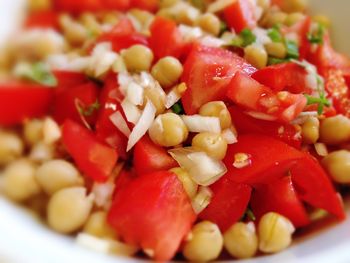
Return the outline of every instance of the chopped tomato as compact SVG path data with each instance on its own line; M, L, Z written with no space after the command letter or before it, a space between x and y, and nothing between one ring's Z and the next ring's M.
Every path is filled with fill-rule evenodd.
M299 197L304 201L317 208L321 208L338 217L338 219L344 219L345 215L342 203L341 196L335 191L330 179L324 170L320 165L317 160L307 153L303 153L303 158L297 162L295 166L290 170L293 184L297 192Z
M58 123L63 123L66 119L70 119L78 122L83 123L83 118L91 125L95 123L97 115L97 111L93 110L91 113L87 114L78 111L88 111L88 108L98 100L98 88L93 82L90 82L76 86L62 86L57 88L54 102L53 107L53 116Z
M288 123L296 118L305 108L307 101L303 94L295 94L285 91L276 93L269 88L261 84L252 78L242 73L237 72L228 85L227 93L227 97L240 106L255 113L262 114L264 119L280 121L284 123Z
M129 8L130 4L130 0L73 0L75 1L68 0L53 0L54 6L56 10L75 13L80 13L86 11L97 12L95 11L111 10L109 9L116 10L125 10Z
M120 103L123 97L119 90L119 86L116 74L109 74L106 79L104 87L101 92L99 100L101 107L99 111L97 120L96 125L96 136L101 140L105 142L112 147L116 149L118 153L121 158L126 159L127 157L126 150L128 138L110 121L110 116L118 110L122 110L121 109Z
M14 125L22 123L26 119L34 118L38 118L43 116L49 113L50 106L51 106L55 90L53 88L37 85L31 84L19 83L13 82L15 83L4 83L0 84L0 125Z
M160 0L131 0L131 5L132 7L141 9L151 11L149 12L153 12L156 11L159 6L159 4Z
M59 70L54 70L53 73L55 76L57 80L58 84L59 87L66 86L73 86L82 84L88 81L86 75L80 72L69 71Z
M244 134L255 133L272 136L273 137L283 141L291 146L299 149L301 146L301 138L299 129L295 125L287 124L282 124L277 122L261 120L252 117L244 113L239 107L235 106L231 106L229 109L234 125L237 130L238 134Z
M210 101L221 100L225 99L227 87L231 79L237 71L242 71L248 74L255 72L255 68L245 62L245 60L231 52L220 48L209 47L198 45L192 49L184 65L184 70L182 80L186 83L188 88L182 97L182 101L186 114L195 114L202 105Z
M250 199L251 193L251 187L245 184L233 182L224 177L210 187L213 192L213 197L208 207L204 211L200 213L199 217L204 220L208 220L217 224L223 233L224 232L241 218L246 210Z
M149 40L150 46L154 54L156 59L158 59L167 56L172 56L178 58L180 58L185 47L185 43L184 42L181 34L177 27L176 23L172 20L157 16L152 23L150 27L151 36Z
M111 42L113 51L118 52L123 49L129 48L131 46L137 44L148 45L148 41L146 37L136 31L131 21L127 18L122 18L112 29L112 30L107 32L103 34L97 39L97 43L102 42Z
M307 73L305 69L299 65L289 62L290 63L285 63L274 65L269 66L259 70L251 76L260 83L270 88L274 91L278 92L284 90L288 91L292 93L310 93L312 88L313 87L307 87L306 84Z
M276 212L290 219L295 227L299 227L307 225L310 223L308 216L302 203L299 199L292 183L290 176L283 176L282 178L278 179L274 182L268 184L264 184L256 186L253 191L251 200L250 204L253 211L258 220L267 212Z
M161 170L167 170L177 166L176 161L167 153L166 149L153 143L147 134L141 140L137 142L134 149L134 153L133 164L137 173L137 174L141 174L153 172Z
M102 182L106 181L111 173L118 159L118 155L116 151L110 147L100 142L90 130L71 120L65 120L63 127L63 142L69 154L72 156L78 167L85 175L95 181Z
M55 11L49 10L45 10L43 11L37 11L29 14L29 15L26 19L25 23L25 27L30 28L52 28L57 29L59 28L58 17L58 13Z
M159 171L159 172L144 174L131 181L122 191L116 191L113 202L108 215L108 221L122 239L129 244L141 246L144 249L151 249L154 253L154 259L160 261L165 261L169 260L176 254L181 242L189 232L196 218L189 199L181 183L175 174L167 171Z
M243 29L248 28L252 28L256 27L257 21L255 13L255 7L250 0L237 0L232 4L226 8L225 7L224 13L225 19L229 27L234 29L237 33L240 33Z

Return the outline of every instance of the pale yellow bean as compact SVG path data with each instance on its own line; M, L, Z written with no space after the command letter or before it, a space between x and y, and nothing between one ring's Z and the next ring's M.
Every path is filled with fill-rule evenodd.
M345 184L349 184L350 182L350 152L346 150L339 150L331 153L322 160L322 163L325 168L328 172L331 177L335 182Z

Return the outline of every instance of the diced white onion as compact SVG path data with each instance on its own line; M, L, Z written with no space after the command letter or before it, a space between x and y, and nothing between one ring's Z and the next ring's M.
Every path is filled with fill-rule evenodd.
M108 181L104 183L94 183L92 189L92 193L94 193L95 199L94 199L96 206L102 208L106 208L110 207L111 202L113 193L114 191L115 185L113 181Z
M208 7L206 12L215 13L219 12L223 10L227 7L236 2L238 0L219 0L212 2Z
M204 186L208 186L216 182L219 178L225 174L227 170L225 166L222 162L210 157L204 152L198 152L190 148L177 148L169 150L169 154L175 159L180 166L188 172L192 179L194 181L198 184Z
M61 137L61 130L58 124L51 118L47 118L44 120L43 127L43 139L44 143L48 144L52 144L59 140Z
M127 72L122 72L118 74L118 82L120 86L120 87L124 87L126 88L132 81L133 83L133 79L131 75Z
M208 36L205 36L200 39L200 43L203 45L211 47L220 47L226 44L227 43L223 40L222 39L207 35Z
M173 87L170 92L166 95L166 99L165 104L166 109L169 109L181 99L181 94L178 92L177 87Z
M328 150L326 144L322 143L315 143L314 146L316 151L319 156L324 157L328 155Z
M57 55L52 55L48 57L46 61L50 67L50 68L58 70L64 70L78 72L82 72L89 68L90 62L91 57L79 57L71 58L66 55L60 54L55 54Z
M138 250L137 248L118 241L117 240L103 239L84 233L79 233L76 239L76 243L81 246L95 251L98 252L108 254L115 254L119 255L128 256L134 255L137 251Z
M237 143L237 132L233 126L231 127L226 129L222 131L222 135L227 142L227 144L232 144Z
M120 112L121 111L116 111L116 112L110 115L109 117L111 121L117 128L118 129L127 137L129 137L131 132L124 118Z
M152 124L154 119L155 119L156 109L152 103L153 102L147 101L147 103L144 109L138 122L130 134L127 146L127 151L129 151L144 135L148 130Z
M54 149L53 145L49 145L42 142L39 142L32 147L29 155L29 159L34 161L41 162L47 161L53 158L54 156Z
M92 55L95 56L103 54L107 51L111 51L112 49L112 43L110 42L101 42L97 44L92 51Z
M143 87L134 82L131 82L127 87L126 93L126 97L128 101L135 105L142 105L143 103L143 94L144 90Z
M267 30L266 30L262 28L257 27L252 30L253 33L256 37L256 42L262 45L264 45L272 42L269 36L268 35Z
M275 121L277 118L273 116L263 113L254 111L249 111L245 113L252 117L257 119L271 121Z
M181 115L182 118L190 132L202 132L221 133L221 130L220 121L218 117L212 117L197 115Z
M300 113L298 117L291 122L292 125L296 124L300 125L305 123L310 117L317 117L318 115L317 111L306 111L308 112L304 112Z
M141 112L139 108L132 103L131 103L126 99L125 98L121 104L121 106L123 110L128 121L134 124L136 124L140 118L141 114Z
M198 192L192 201L192 206L195 213L198 214L200 213L209 205L212 198L213 194L209 187L201 186Z
M201 28L197 27L193 27L181 24L178 28L182 35L185 42L190 42L195 40L203 36L204 33L203 32Z

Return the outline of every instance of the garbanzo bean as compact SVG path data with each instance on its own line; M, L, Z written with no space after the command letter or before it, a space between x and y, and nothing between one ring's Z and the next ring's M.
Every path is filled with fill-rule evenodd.
M305 10L307 6L307 0L286 0L282 1L282 10L289 13L296 12L301 12L305 11Z
M213 101L205 104L200 108L199 113L200 115L205 116L214 117L218 117L220 121L221 128L224 130L225 129L230 128L232 123L231 116L224 102L220 101Z
M286 57L287 53L287 51L285 45L282 43L273 42L265 44L265 48L268 54L271 56L282 59Z
M221 160L225 157L227 149L227 142L223 137L221 134L210 133L208 132L204 132L196 135L192 140L192 146L195 148L205 152L210 156L216 159Z
M53 159L53 158L55 154L55 149L53 145L49 145L42 142L39 142L32 147L28 157L31 160L35 162L42 162L47 161Z
M172 6L181 1L182 0L161 0L160 3L160 7L163 8L169 7Z
M292 239L292 235L295 230L293 225L290 220L279 214L274 212L269 212L261 218L258 226L259 246L260 251L267 253L275 253L283 250L288 247L291 243Z
M257 5L263 9L264 11L268 9L270 7L271 3L271 1L269 0L257 0Z
M200 11L196 8L189 4L186 4L186 2L182 2L182 6L176 11L175 16L176 22L180 24L186 24L191 26L194 25L200 14Z
M196 194L198 189L198 185L194 182L190 176L187 171L179 167L174 168L170 169L170 171L176 174L178 179L182 182L183 185L186 192L191 199L195 197Z
M329 28L331 26L331 22L329 18L327 16L323 15L316 15L312 17L313 21L314 21L322 25L327 28Z
M155 107L156 109L156 115L158 115L164 112L166 108L165 107L166 95L165 93L160 86L156 87L146 88L144 90L144 99L145 97L144 104L145 107L147 100L150 100Z
M60 190L64 188L83 185L84 181L79 172L72 164L64 160L52 160L45 163L40 166L37 170L35 175L37 180L41 186L47 194L51 195Z
M313 144L317 142L319 138L319 129L320 123L317 117L311 117L306 120L306 121L302 126L302 138L303 142L309 144Z
M322 162L323 165L330 175L335 182L340 183L346 184L350 183L350 152L346 150L340 150L331 153L324 158Z
M42 120L34 119L26 122L25 122L23 130L23 135L25 140L28 144L32 146L42 140L43 136L43 122Z
M59 21L61 27L63 31L64 35L66 39L70 44L74 46L78 46L82 45L89 36L88 30L82 25L79 23L73 20L69 15L65 14L64 14L60 16Z
M173 113L166 113L158 116L150 127L149 132L150 137L155 143L166 147L175 146L180 144L186 140L188 136L188 130L186 126L181 117Z
M147 47L146 46L137 44L138 45L134 45L129 48L122 51L121 54L126 66L129 71L148 71L150 68L154 58L152 50Z
M215 36L219 35L221 27L220 19L215 15L211 13L206 13L202 15L197 19L197 24L205 31Z
M285 23L287 26L291 26L301 21L305 18L305 15L303 13L297 12L293 12L295 13L288 14L287 19L286 17Z
M342 115L338 115L336 116L327 118L321 121L320 126L320 141L325 143L334 145L344 143L350 140L350 119Z
M19 136L14 133L2 131L0 131L0 165L6 164L14 160L22 155L24 150L24 146L22 141Z
M279 24L284 24L287 18L287 14L283 12L279 11L268 11L266 15L263 18L261 22L265 27L269 28Z
M61 137L61 130L57 122L52 119L52 118L49 117L45 119L43 123L43 139L44 143L48 144L52 144L58 141Z
M182 74L183 70L183 67L180 61L174 57L168 56L161 59L152 67L152 71L151 72L153 77L159 82L162 87L166 88L171 86L175 84L178 80Z
M189 236L189 240L184 244L183 253L186 259L193 261L205 262L213 260L217 258L220 254L222 250L223 246L223 238L221 233L217 225L211 222L207 221L202 221L194 226Z
M97 237L102 238L109 238L114 239L116 238L116 234L113 228L110 227L107 222L107 213L104 211L99 211L92 213L88 219L83 229L84 232Z
M40 192L40 187L37 182L35 178L35 173L36 169L35 165L31 162L25 159L21 159L13 162L7 166L3 174L2 183L2 189L7 197L15 201L19 202L24 201L37 194Z
M95 16L91 13L84 13L80 16L80 20L85 27L89 32L95 36L97 36L101 34L102 33L102 29L100 25Z
M47 10L51 8L51 6L52 2L49 0L28 0L28 5L29 9L31 12Z
M251 222L249 223L238 222L230 227L224 234L224 245L226 249L232 256L240 259L243 258L248 258L252 257L256 254L258 247L258 240L256 232L254 223Z
M244 58L251 64L256 67L260 69L266 66L267 64L268 59L268 55L264 47L257 45L253 44L248 46L244 49Z
M86 196L86 189L83 187L72 187L70 188L66 188L58 191L50 198L47 209L47 218L49 226L58 232L65 233L70 233L75 231L82 227L88 218L92 207L93 203L91 196Z

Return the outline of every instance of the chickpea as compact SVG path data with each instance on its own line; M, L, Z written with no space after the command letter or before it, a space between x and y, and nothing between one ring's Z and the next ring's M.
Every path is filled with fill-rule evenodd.
M264 17L262 21L263 25L268 28L272 27L278 24L284 24L287 18L287 14L283 12L279 11L269 11Z
M52 144L58 141L61 137L61 130L58 124L51 118L47 118L44 120L43 127L43 139L44 143L48 144Z
M204 262L216 259L220 254L222 250L223 246L223 238L219 229L217 225L211 222L207 221L202 221L194 226L190 234L190 238L186 242L183 249L183 254L185 258L191 261L197 261Z
M275 253L283 250L288 247L291 243L292 239L292 235L295 230L293 225L290 220L279 214L274 212L269 212L263 216L260 220L258 227L259 243L259 247L260 251L267 253Z
M338 115L336 116L327 118L322 121L321 120L320 129L320 141L325 143L328 144L334 145L344 143L350 140L350 119L342 115Z
M116 238L116 234L114 230L111 226L108 225L107 220L107 213L104 211L98 211L91 214L86 223L83 230L84 232L97 237L102 238L107 238L114 239Z
M54 153L55 149L54 149L53 145L50 145L40 142L33 146L28 157L29 157L30 160L37 162L42 162L50 160L54 157Z
M88 218L89 215L92 208L93 202L91 196L86 196L86 189L83 187L73 187L69 188L66 188L58 191L50 198L47 209L48 222L49 226L58 232L65 233L70 233L75 231L82 227Z
M227 142L223 137L221 134L216 134L207 132L203 132L196 135L192 140L192 146L195 148L205 152L210 156L216 159L221 160L225 157L227 149Z
M164 112L166 108L165 107L166 95L162 88L158 86L158 87L145 88L144 91L144 96L145 98L144 103L144 107L146 104L148 99L149 100L150 100L155 107L156 109L156 115L158 115Z
M303 142L309 144L313 144L317 142L319 138L319 129L320 123L317 117L311 117L306 120L306 121L302 126L302 136Z
M14 133L2 131L0 129L0 165L6 164L16 159L22 155L24 150L24 146L22 141L19 136Z
M181 6L176 13L176 22L180 24L186 24L191 26L194 25L200 14L200 11L196 8L188 4L183 4L185 5Z
M147 47L146 46L137 44L138 45L134 45L127 49L122 51L121 54L126 66L129 71L148 71L150 68L153 61L154 57L152 50Z
M305 10L307 6L307 0L286 0L282 1L282 10L288 13L297 12L301 12L305 11Z
M232 256L240 259L253 257L256 253L258 248L258 240L257 235L255 230L255 226L253 222L248 223L238 222L233 225L225 232L224 237L224 245L226 249Z
M153 20L154 16L153 14L147 11L142 10L138 9L132 9L128 12L132 15L142 24L140 25L148 25Z
M322 162L323 165L330 175L335 182L340 183L346 184L350 183L350 152L346 150L340 150L333 152L324 158Z
M157 144L167 147L175 146L180 144L186 140L188 136L188 130L186 126L181 117L173 113L166 113L158 116L155 120L151 126L149 130L149 134L151 139Z
M71 45L75 46L79 46L81 45L87 40L89 35L88 31L84 26L79 23L74 21L69 15L65 14L64 14L60 16L59 21L61 27L63 31L64 35L66 39Z
M292 13L288 15L285 21L285 23L287 26L291 26L301 21L305 18L305 15L304 14L299 12L294 12L296 13Z
M269 0L257 0L257 5L263 9L264 11L268 9L270 7L271 3L271 1Z
M232 123L231 116L224 102L220 101L213 101L205 104L200 108L199 113L200 115L205 116L214 117L218 117L220 121L220 123L222 130L229 128L230 128Z
M24 201L37 194L40 192L40 188L38 184L35 179L35 172L36 168L34 164L29 161L24 159L20 159L11 163L11 164L7 166L3 174L2 183L2 189L7 197L15 201L19 202Z
M49 0L28 0L28 5L29 9L31 12L47 10L51 8L51 1Z
M28 121L24 124L23 133L24 138L27 143L32 146L42 140L43 136L43 122L40 120L34 119L29 121Z
M278 58L282 59L286 57L287 53L287 51L285 45L282 43L273 42L265 44L265 48L268 54L269 55Z
M197 19L197 24L205 31L215 36L219 35L221 28L221 23L219 18L215 15L211 13L206 13L202 15Z
M170 87L176 83L179 79L182 74L183 70L183 67L180 61L174 57L168 56L161 59L152 67L152 71L151 72L153 77L159 82L161 86L165 88Z
M195 196L197 192L198 188L198 184L195 183L190 176L187 171L182 168L178 167L176 168L172 168L170 171L176 174L178 178L182 183L186 192L191 199L193 199Z
M329 18L327 16L323 15L316 15L312 17L313 21L314 21L322 25L327 28L329 28L331 26L331 22Z
M79 172L72 164L64 160L52 160L45 163L40 166L36 172L36 178L39 183L43 189L47 194L51 195L60 190L64 188L76 186L83 186L84 181Z
M260 69L266 66L267 64L268 59L268 55L266 51L263 46L255 45L253 45L255 44L247 46L244 50L244 54L245 52L244 58L251 64L256 67Z
M174 5L179 2L181 1L179 0L161 0L160 3L160 7L163 8L169 7Z
M101 34L102 32L101 26L95 17L92 13L84 13L80 16L80 20L87 30L95 36L97 36Z

